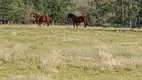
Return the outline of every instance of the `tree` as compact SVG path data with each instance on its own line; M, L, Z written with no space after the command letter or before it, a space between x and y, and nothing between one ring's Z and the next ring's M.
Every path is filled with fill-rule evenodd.
M9 20L11 20L13 15L12 14L13 10L12 12L12 8L11 5L13 0L0 0L0 21L1 21L5 24L6 22L7 24Z
M70 7L74 4L70 1L72 0L43 0L42 4L43 2L43 7L46 14L50 15L52 17L52 21L54 24L55 20L57 22L64 22L67 14L65 13L68 13L71 8Z
M142 5L139 5L141 9L140 9L138 17L138 26L140 27L142 24ZM142 4L142 0L140 2L140 4Z
M44 8L43 9L44 0L31 0L31 3L32 1L34 11L39 13L43 12ZM47 1L48 1L49 0L47 0Z
M91 25L95 25L102 26L103 24L113 22L110 20L114 20L109 18L115 17L114 16L114 9L113 5L112 5L114 1L110 0L106 1L108 0L92 0L88 2L89 8L86 14L89 15L90 19L90 21L89 19L90 23L94 23Z
M30 4L30 0L14 0L12 4L13 16L12 20L17 23L21 22L23 23L27 22L26 21L29 17L30 13L32 9L32 5Z

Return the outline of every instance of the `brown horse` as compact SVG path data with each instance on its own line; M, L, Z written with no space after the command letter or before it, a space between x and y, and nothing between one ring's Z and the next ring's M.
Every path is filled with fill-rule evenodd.
M36 19L36 23L37 23L39 24L37 25L41 27L42 22L43 22L47 23L47 27L48 25L49 27L50 17L45 15L40 15L36 13L31 13L30 16L35 18Z
M73 25L74 29L75 28L75 24L78 29L78 25L82 22L84 23L84 28L86 28L87 22L87 17L85 16L77 16L73 14L69 13L68 16L68 20L70 20L71 19L73 23Z

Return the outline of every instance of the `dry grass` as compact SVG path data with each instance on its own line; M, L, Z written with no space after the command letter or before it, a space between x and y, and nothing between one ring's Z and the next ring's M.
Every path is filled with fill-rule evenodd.
M55 50L53 51L52 52L48 54L44 54L40 56L40 60L41 64L39 67L43 69L45 71L52 74L57 73L58 73L58 68L62 60L62 59L61 55L57 54L61 52L58 52L58 50Z
M36 75L34 74L32 75L27 75L29 76L21 75L15 75L13 78L13 76L8 79L10 80L48 80L46 79L51 80L57 80L53 78L49 75L41 74Z
M108 46L108 45L100 41L95 42L98 44L97 47L99 54L99 56L102 62L102 66L104 67L105 70L105 68L111 70L116 67L120 65L119 60L117 60L116 61L115 56L113 56L111 51Z
M22 59L25 58L26 60L26 55L25 51L29 48L27 46L21 43L13 44L6 41L6 42L1 43L0 48L0 60L4 63L10 62L14 61L18 59Z
M0 80L48 80L46 79L53 80L95 80L93 79L100 80L130 80L128 79L137 80L141 80L142 64L142 31L137 29L129 30L131 29L125 29L103 28L95 28L89 27L85 30L83 27L79 27L79 29L72 29L72 26L51 26L47 28L45 26L39 27L36 25L1 25L0 28Z

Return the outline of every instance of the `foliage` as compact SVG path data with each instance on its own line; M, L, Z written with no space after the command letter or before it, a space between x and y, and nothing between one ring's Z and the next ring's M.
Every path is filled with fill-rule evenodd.
M0 0L0 21L2 22L13 21L17 23L22 22L26 22L28 21L30 17L29 16L31 12L34 12L43 15L48 15L51 17L51 21L57 23L66 23L67 19L67 14L70 12L75 14L76 12L76 11L83 15L87 15L88 17L88 21L89 25L102 26L108 26L121 25L121 27L123 22L122 17L122 12L124 15L124 22L125 26L130 26L130 20L133 26L138 26L138 22L141 22L140 19L141 16L142 18L142 0L87 0L86 1L82 0ZM122 5L122 1L123 1L123 7ZM124 9L124 13L123 11L122 9Z
M6 21L11 20L12 16L11 14L12 12L12 7L11 6L12 0L0 0L0 20L2 21Z
M83 7L79 10L84 14L88 15L89 19L90 25L97 25L101 26L107 24L110 26L113 24L122 24L122 1L123 1L124 17L124 21L126 26L127 26L131 23L128 22L131 20L134 26L135 25L136 27L137 19L138 19L137 16L141 14L141 10L140 12L141 9L140 0L90 0L92 1L88 1L88 6L90 6L86 9L87 8Z
M71 0L66 1L68 0L64 1L66 0L43 0L42 4L43 2L43 6L45 13L48 13L51 17L53 21L57 21L60 22L64 20L65 20L67 14L66 13L70 12L68 11L73 4L72 5Z

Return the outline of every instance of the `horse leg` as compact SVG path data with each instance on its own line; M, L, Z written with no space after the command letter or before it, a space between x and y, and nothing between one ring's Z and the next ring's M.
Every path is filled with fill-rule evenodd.
M86 24L87 25L84 21L84 28L86 28Z
M75 28L75 23L73 21L73 28Z
M86 24L84 24L84 28L86 28Z
M86 23L84 27L85 29L86 27Z
M38 24L38 20L36 20L36 24Z
M47 23L47 27L49 27L49 23Z
M38 23L38 27L40 27L40 23Z
M84 24L84 28L86 28L87 22L85 19L83 22Z
M38 27L41 27L41 22L39 22L38 25Z
M78 30L78 23L76 23L76 26Z

